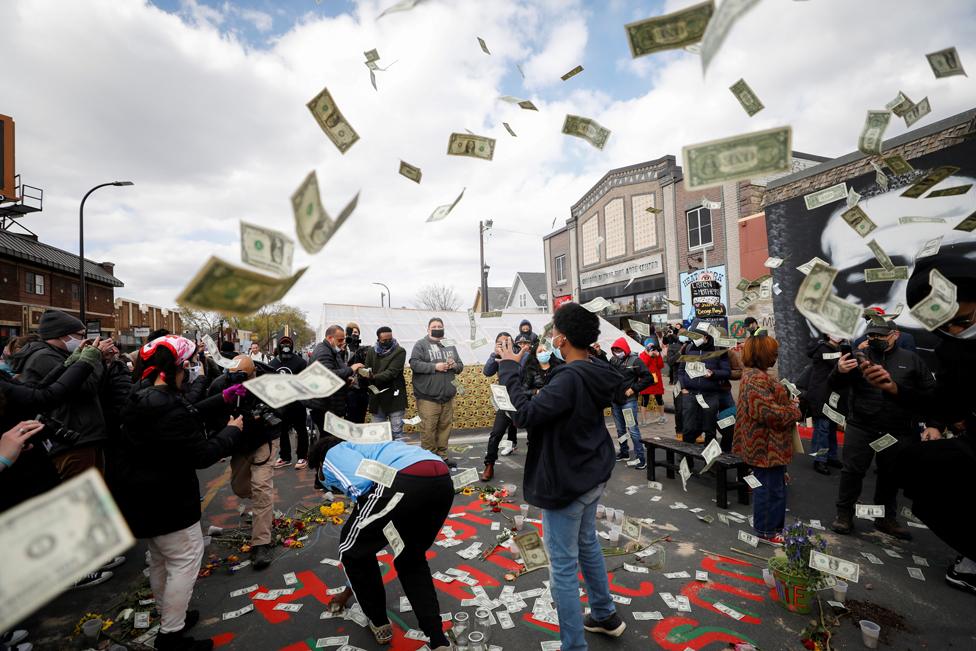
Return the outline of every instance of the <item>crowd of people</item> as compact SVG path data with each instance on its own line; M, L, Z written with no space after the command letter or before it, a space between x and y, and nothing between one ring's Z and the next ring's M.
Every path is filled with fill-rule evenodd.
M210 649L213 642L188 635L200 615L188 607L204 552L198 470L230 458L232 492L250 502L251 562L258 572L272 563L273 474L277 468L312 469L317 488L347 494L356 504L340 535L338 551L349 582L337 605L355 595L379 644L393 637L374 555L391 540L391 526L400 542L395 564L408 599L432 649L450 649L425 555L449 512L454 493L449 445L463 360L436 316L408 354L387 325L377 328L374 342L365 343L358 323L329 326L306 360L287 336L267 356L257 344L240 355L225 341L216 360L197 342L163 331L153 332L142 347L125 356L110 339L87 339L83 323L69 314L50 309L41 316L38 334L8 341L0 367L0 510L5 510L93 467L102 472L135 536L148 540L149 580L161 618L157 649ZM752 492L755 535L778 545L786 522L788 467L801 446L796 425L811 417L813 468L823 476L840 469L833 531L850 535L864 479L874 461L877 473L872 504L885 507L873 526L903 541L912 537L898 520L898 491L913 500L912 513L960 555L945 576L950 585L976 594L976 548L948 501L965 495L974 458L973 364L976 360L976 276L968 264L943 256L919 265L907 286L910 304L928 295L928 269L934 265L958 287L958 313L939 329L933 371L892 317L876 310L867 312L863 338L849 342L824 334L807 348L810 363L793 385L776 377L779 343L753 319L746 319L747 337L732 348L716 346L715 331L728 332L722 319L697 319L615 339L608 354L599 346L600 318L574 302L561 305L541 338L525 320L514 334L499 332L481 371L506 388L513 409L498 404L488 440L481 480L490 482L500 457L518 452L518 430L526 430L523 490L527 502L541 509L563 650L586 649L584 630L618 637L626 627L612 603L595 521L596 507L618 461L638 471L647 465L640 427L651 419L664 424L665 383L673 395L675 437L704 446L715 440L723 452L741 456L760 483ZM243 384L262 373L301 373L309 363L319 362L344 382L331 396L271 409ZM389 421L393 440L371 444L343 441L324 429L328 413L354 423ZM407 401L406 365L421 427L419 446L409 444L402 435ZM395 470L392 487L355 474L365 459ZM75 584L78 589L108 581L121 556ZM578 572L586 584L590 613L584 619L578 595ZM843 446L838 445L838 422L843 425ZM606 427L609 409L616 436ZM630 341L643 341L638 353Z

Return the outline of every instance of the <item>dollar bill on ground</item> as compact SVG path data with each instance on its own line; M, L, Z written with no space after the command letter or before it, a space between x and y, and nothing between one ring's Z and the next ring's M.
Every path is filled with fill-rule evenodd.
M401 536L397 530L393 522L389 521L382 529L383 534L394 553L394 559L398 557L400 553L404 550L405 544Z
M611 132L607 129L598 124L595 120L575 115L567 114L562 129L562 133L581 138L585 140L598 149L603 149Z
M867 268L864 270L865 278L865 282L871 283L874 282L890 282L898 280L908 280L909 276L909 270L907 266L894 266L890 269L880 268Z
M737 535L737 539L753 547L758 547L759 540L757 536L742 530L738 530Z
M358 134L348 123L336 104L327 88L323 88L321 92L308 102L307 106L321 128L343 155L359 138Z
M597 297L582 305L586 310L594 313L598 312L612 305L612 303L603 297Z
M203 310L219 312L223 314L247 316L267 305L280 301L308 268L302 268L292 276L282 277L267 276L253 271L237 267L215 257L211 257L191 280L176 300L178 304Z
M884 107L898 117L902 117L915 103L910 99L901 91L899 91L897 96Z
M791 128L787 126L730 137L683 147L682 152L686 189L697 189L715 186L730 181L761 177L780 172L788 172L791 168ZM723 6L734 1L726 0Z
M377 20L388 14L410 10L425 0L400 0L400 1L392 5L386 9L377 16Z
M549 559L545 550L542 540L537 531L531 530L514 537L514 540L517 545L527 572L546 567L549 565Z
M461 192L455 200L450 204L441 205L436 208L425 222L434 222L439 221L447 217L452 212L454 208L459 202L463 196L466 188L463 188Z
M954 317L960 307L956 301L957 295L957 287L943 276L938 270L933 268L929 272L930 293L918 303L910 308L910 313L929 331L933 331Z
M950 196L956 196L966 194L974 186L971 184L965 184L963 185L955 186L930 192L925 198L934 198Z
M730 90L750 117L762 110L764 106L758 97L745 80L741 78L730 87Z
M358 203L359 193L354 196L334 221L328 214L322 203L316 174L313 169L306 177L291 198L293 211L295 217L297 238L308 254L314 254L321 250L339 228L355 209Z
M960 167L947 165L935 168L904 191L900 196L910 198L919 198L940 182L959 171Z
M901 175L910 173L914 171L914 169L901 155L892 155L883 157L884 164L896 175Z
M926 97L921 101L914 105L905 113L903 117L906 123L906 127L910 127L917 122L923 117L931 112L930 104L928 98Z
M512 412L516 412L517 410L512 403L509 396L507 388L503 385L493 384L490 387L492 396L499 410Z
M842 217L846 223L863 238L877 228L877 226L864 211L859 205L854 205L842 213Z
M399 168L399 174L419 184L421 182L422 174L422 170L401 160Z
M633 59L634 58L665 50L682 48L701 40L715 8L713 0L709 0L672 13L638 21L624 25Z
M803 196L807 210L812 210L820 207L846 198L848 194L846 183L842 182L826 188Z
M294 241L285 234L275 230L241 221L241 256L244 263L284 276L291 275L294 250Z
M493 158L493 154L496 141L491 138L470 134L452 133L449 138L448 155L463 156L491 161Z
M507 122L503 122L502 124L511 136L516 137L517 137L517 135L512 128Z
M0 543L4 552L0 560L0 630L6 631L71 586L76 581L131 547L135 540L98 471L91 469L47 491L0 514Z
M867 155L880 154L882 145L884 131L886 130L891 116L891 112L886 110L882 111L868 110L866 117L865 122L858 140L858 150Z
M976 211L968 216L952 229L966 232L973 232L976 228Z
M355 475L375 482L389 488L392 484L397 473L396 469L371 459L363 459L358 466Z
M967 76L963 68L957 51L955 47L951 47L939 51L927 54L926 57L933 72L936 78L941 78L956 75L962 75Z
M253 611L254 609L254 604L252 603L234 611L226 612L222 614L222 620L227 620L236 618Z
M566 81L583 71L584 69L582 65L578 65L560 77L564 81Z
M877 505L855 504L855 517L865 519L885 518L885 509L884 505Z
M853 583L857 583L859 578L859 564L849 561L814 550L811 550L808 564L810 568L838 577Z
M720 602L715 602L713 605L718 611L738 621L744 618L746 616L744 614Z
M907 567L907 571L911 578L922 581L926 581L924 575L921 569L917 567Z
M332 646L343 647L349 644L349 635L344 636L337 636L318 638L316 642L315 648L323 648Z
M476 37L479 44L479 45L484 53L488 55L492 55L491 54L487 46L485 41L480 37Z
M723 0L709 22L701 39L701 58L703 73L705 72L733 25L750 9L756 4L759 0Z

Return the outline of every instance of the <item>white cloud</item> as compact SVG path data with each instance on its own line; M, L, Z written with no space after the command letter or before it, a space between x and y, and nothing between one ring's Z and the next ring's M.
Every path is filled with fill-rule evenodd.
M515 271L542 269L541 238L507 232L543 234L566 220L570 208L608 169L680 152L681 145L784 124L793 124L795 149L830 156L853 151L866 109L883 107L900 89L916 100L928 95L934 109L919 127L973 106L973 80L962 77L935 80L923 53L956 44L964 63L976 64L976 22L965 4L933 2L915 10L892 10L885 0L836 5L819 2L761 3L734 27L704 80L698 58L683 52L644 58L634 67L621 64L616 85L628 100L587 89L584 75L564 100L537 99L538 113L496 101L515 63L538 51L525 69L536 84L579 64L581 38L590 50L620 46L622 28L596 33L563 0L444 3L437 0L374 21L390 0L360 1L354 14L326 19L312 9L265 49L254 49L226 30L226 14L186 0L180 19L137 0L94 0L84 3L18 0L0 3L0 23L9 26L5 47L18 55L5 80L2 111L18 119L18 168L26 183L45 188L45 211L24 221L50 243L75 251L77 203L88 188L107 179L130 178L136 187L103 189L86 204L86 248L94 257L117 262L116 272L127 286L118 294L168 306L209 254L236 259L239 218L291 231L290 195L310 169L318 170L324 202L333 215L360 189L359 209L318 256L297 255L296 265L313 265L286 299L307 309L316 322L321 302L376 302L375 280L390 285L396 305L407 304L420 286L433 280L453 284L466 303L478 285L477 220L493 219L497 228L486 246L492 285L510 284ZM342 156L316 125L304 105L325 85L362 139ZM493 163L445 156L449 133L466 129L499 139ZM589 115L614 132L604 152L559 133L565 113ZM750 120L727 87L743 75L768 107ZM382 64L398 63L378 76L379 93L371 87L361 52L378 46ZM435 224L424 223L435 206L451 201L464 186L468 191L450 218ZM400 158L424 169L421 186L396 175ZM863 36L880 11L885 15L884 35ZM474 37L485 38L493 56L482 53ZM894 120L887 136L905 131L902 121ZM508 136L500 122L509 122L519 137Z

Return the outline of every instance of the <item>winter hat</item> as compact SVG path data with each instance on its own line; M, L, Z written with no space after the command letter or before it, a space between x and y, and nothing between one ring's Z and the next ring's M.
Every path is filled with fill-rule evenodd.
M357 322L349 322L346 326L346 335L347 337L351 335L354 328L361 333L362 331Z
M39 335L43 340L57 339L72 333L85 330L85 324L77 318L61 311L50 309L44 312L41 317L39 323Z

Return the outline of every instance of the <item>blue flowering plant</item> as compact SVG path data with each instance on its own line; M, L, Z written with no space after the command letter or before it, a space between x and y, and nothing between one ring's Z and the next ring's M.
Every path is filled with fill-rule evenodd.
M811 551L825 552L827 545L827 541L799 519L785 528L783 533L784 541L783 547L786 558L786 571L796 576L802 576L814 579L819 578L823 575L808 565Z

